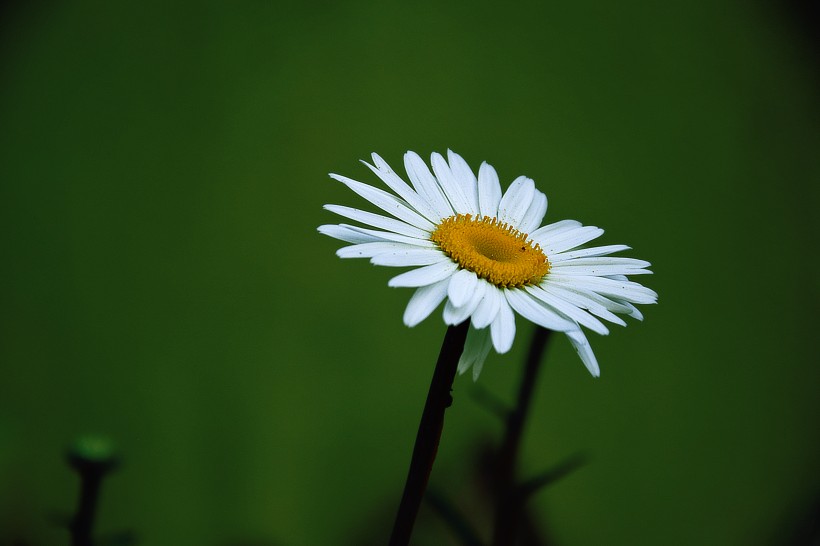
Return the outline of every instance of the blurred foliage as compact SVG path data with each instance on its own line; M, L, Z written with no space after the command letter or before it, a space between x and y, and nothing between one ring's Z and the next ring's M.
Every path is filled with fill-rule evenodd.
M402 152L457 150L472 164L492 162L505 184L522 173L531 176L550 199L548 222L570 217L608 230L601 242L631 244L631 255L652 261L655 275L643 280L661 295L644 322L592 339L603 377L592 379L562 338L550 348L521 458L530 475L582 451L591 462L535 498L533 504L558 544L763 544L806 510L820 487L815 316L818 300L816 241L820 141L814 52L787 14L767 4L701 0L673 3L413 3L383 2L305 3L242 0L231 2L65 2L6 4L0 22L0 491L0 540L64 545L65 534L47 525L47 513L74 505L75 480L60 461L62 447L77 434L98 430L115 440L126 467L106 481L98 519L100 532L133 527L144 544L380 544L388 534L443 327L438 317L407 330L400 317L410 292L385 287L392 271L334 257L338 243L315 233L316 225L336 221L321 204L363 202L326 176L329 171L375 182L358 160L377 150L399 171ZM458 378L432 483L469 514L476 445L499 434L497 422L469 397L471 379ZM480 379L482 387L508 400L519 371L531 327L519 319L520 336L511 354L491 357ZM417 535L418 544L440 543L447 531L427 509Z

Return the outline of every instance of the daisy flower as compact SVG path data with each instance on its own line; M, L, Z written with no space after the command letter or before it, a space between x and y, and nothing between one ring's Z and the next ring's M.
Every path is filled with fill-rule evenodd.
M624 245L582 247L605 233L602 229L572 220L563 220L540 227L547 210L547 199L530 178L519 175L503 195L496 170L484 161L476 175L461 156L449 150L446 159L436 152L431 155L432 172L416 152L406 152L403 162L411 184L406 183L378 154L372 154L372 164L363 161L393 193L337 174L329 174L388 215L330 204L323 208L368 227L346 224L319 226L318 231L351 244L336 251L341 258L368 258L374 265L413 268L390 279L388 286L416 288L403 315L404 323L411 328L425 319L444 301L443 320L449 326L472 321L458 369L461 374L471 368L476 379L491 348L500 354L510 350L516 333L515 314L545 328L565 333L593 377L601 371L582 327L605 336L609 331L603 321L626 326L619 313L643 320L635 304L651 304L657 302L656 292L628 279L631 275L650 274L648 261L610 255L630 248Z

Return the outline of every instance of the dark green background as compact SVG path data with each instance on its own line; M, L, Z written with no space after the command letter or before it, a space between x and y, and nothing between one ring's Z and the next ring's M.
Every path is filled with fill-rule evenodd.
M52 3L38 9L12 3L2 12L0 114L0 542L19 536L34 544L66 544L66 537L47 522L51 514L73 510L77 482L60 458L65 445L78 434L97 431L116 440L126 464L105 485L99 530L135 529L144 545L237 544L240 539L291 545L384 543L394 513L433 364L445 328L438 314L412 330L402 326L401 315L411 291L385 286L394 271L334 257L339 243L316 234L316 225L338 221L320 205L364 203L326 175L329 171L376 182L358 160L377 150L399 171L403 152L457 151L475 168L484 159L496 167L504 185L520 174L530 175L551 200L546 221L572 218L607 229L602 244L628 243L633 256L651 261L656 275L640 279L660 293L660 305L644 308L646 321L591 340L603 370L600 380L590 377L564 338L555 338L539 385L523 452L523 469L533 473L580 451L591 463L534 499L533 507L559 545L766 544L791 524L820 486L818 423L820 375L816 364L818 120L815 50L795 21L800 15L757 2L535 2L518 4L410 2L285 3L256 1ZM476 444L499 435L499 423L474 401L470 377L458 378L432 483L479 520L472 478ZM509 355L490 357L479 384L507 400L511 395L532 328L520 318L515 347ZM448 531L425 511L417 536L419 544L446 543Z

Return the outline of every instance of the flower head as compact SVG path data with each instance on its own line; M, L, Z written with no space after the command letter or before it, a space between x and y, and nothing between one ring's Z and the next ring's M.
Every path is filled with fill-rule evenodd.
M411 328L426 318L446 299L442 319L450 326L471 319L471 326L459 365L461 374L471 368L476 379L491 348L502 354L510 350L515 336L515 313L540 326L565 333L592 375L599 376L599 367L582 327L604 335L609 333L604 321L626 326L617 312L641 320L643 314L633 305L656 303L657 293L627 278L631 275L650 274L647 261L609 255L630 248L624 245L581 247L603 234L604 230L569 219L539 227L547 209L547 199L526 176L516 178L503 195L495 169L482 162L477 177L462 157L449 150L447 159L435 152L431 158L432 172L415 152L406 152L404 162L411 186L395 173L379 155L372 154L373 164L364 163L391 189L391 193L337 174L330 175L390 216L338 205L326 205L325 209L369 227L344 224L319 226L319 232L352 244L336 251L341 258L367 258L376 265L414 268L391 279L388 286L417 288L404 313L404 323Z

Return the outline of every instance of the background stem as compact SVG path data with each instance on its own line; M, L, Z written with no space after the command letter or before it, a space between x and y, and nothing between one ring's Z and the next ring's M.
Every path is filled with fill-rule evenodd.
M112 444L106 438L94 436L85 436L77 439L67 454L68 462L80 476L80 491L77 510L70 523L71 546L94 546L93 531L102 481L107 474L116 468L118 461L115 456Z
M515 408L507 415L504 440L499 450L495 472L495 510L493 540L493 546L509 546L515 544L520 516L524 500L518 491L515 470L522 439L523 430L542 358L551 331L537 326L534 333L524 371L522 376Z
M463 350L470 322L468 320L456 326L448 327L433 375L417 434L406 483L390 539L389 546L406 546L409 542L415 520L422 500L437 451L443 427L445 410L452 404L451 390L458 363Z

